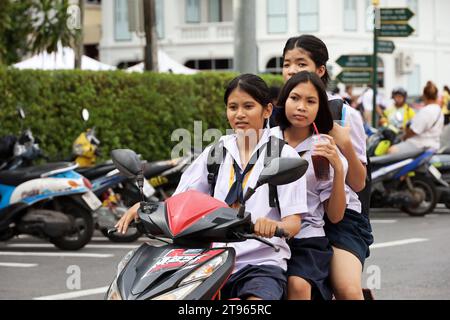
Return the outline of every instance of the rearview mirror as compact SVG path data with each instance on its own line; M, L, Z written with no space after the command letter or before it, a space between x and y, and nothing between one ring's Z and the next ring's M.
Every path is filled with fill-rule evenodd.
M306 160L299 158L274 158L262 171L260 175L257 183L257 187L258 187L266 183L268 183L275 186L288 184L293 182L297 180L302 177L305 173L308 167L308 163Z
M134 179L142 172L142 168L140 159L135 152L129 149L116 149L111 152L111 157L114 164L119 171L128 178Z

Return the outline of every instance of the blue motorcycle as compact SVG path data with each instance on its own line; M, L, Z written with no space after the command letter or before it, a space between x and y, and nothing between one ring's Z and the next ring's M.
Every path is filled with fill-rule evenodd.
M435 181L445 183L436 173L434 167L430 164L430 160L436 152L432 149L426 149L422 150L412 151L407 152L370 158L372 169L372 181L371 204L371 208L378 208L391 207L398 208L412 216L423 216L433 211L439 198L436 186Z
M91 240L94 228L93 214L102 204L91 190L92 186L89 180L73 170L78 166L72 163L52 163L43 165L4 171L0 171L0 241L6 241L17 235L26 234L46 239L59 248L65 250L77 250L82 248Z

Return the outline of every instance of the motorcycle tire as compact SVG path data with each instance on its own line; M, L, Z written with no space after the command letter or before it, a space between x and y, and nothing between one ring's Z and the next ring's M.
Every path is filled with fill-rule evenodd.
M84 247L91 240L94 230L94 224L93 217L90 211L83 207L71 202L68 202L64 204L63 212L68 215L73 223L73 229L71 234L62 237L54 238L50 239L50 242L54 244L57 248L64 250L78 250Z
M425 216L427 214L433 212L436 206L438 199L437 193L436 189L432 180L422 175L415 175L417 176L411 177L411 181L414 187L420 190L425 193L426 197L425 199L426 205L422 206L423 202L416 207L412 206L402 206L401 209L404 212L409 214L410 216L419 217Z
M127 234L124 235L117 233L108 234L108 230L106 229L102 229L100 230L104 236L108 238L110 241L118 243L126 243L133 242L139 239L142 235L140 231L135 228L129 228Z

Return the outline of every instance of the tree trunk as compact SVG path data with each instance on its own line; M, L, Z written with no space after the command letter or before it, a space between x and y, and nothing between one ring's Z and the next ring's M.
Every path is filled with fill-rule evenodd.
M75 57L75 61L74 68L77 69L81 69L82 57L84 53L84 35L83 31L84 27L84 20L85 4L85 0L79 0L80 16L80 28L77 33L77 37L76 37L74 53Z
M144 63L146 71L153 71L157 72L159 70L158 65L158 57L157 40L156 23L155 0L141 0L144 1L144 27L145 31L146 43L144 55Z

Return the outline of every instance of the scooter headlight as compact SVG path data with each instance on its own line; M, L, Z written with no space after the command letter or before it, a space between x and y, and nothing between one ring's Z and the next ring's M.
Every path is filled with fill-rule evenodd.
M202 282L203 281L199 281L183 286L152 299L150 300L180 300L184 299L187 295L197 288Z
M187 276L180 284L178 288L152 299L153 300L180 300L184 299L187 295L196 289L205 279L209 277L221 266L226 262L228 255L228 251L223 253L207 262Z
M122 300L122 297L118 288L117 282L117 278L116 278L111 285L107 293L107 300Z
M225 252L207 262L200 267L194 271L180 283L180 285L184 285L193 282L206 279L207 278L213 274L216 270L226 262L228 255L228 251L225 251Z

